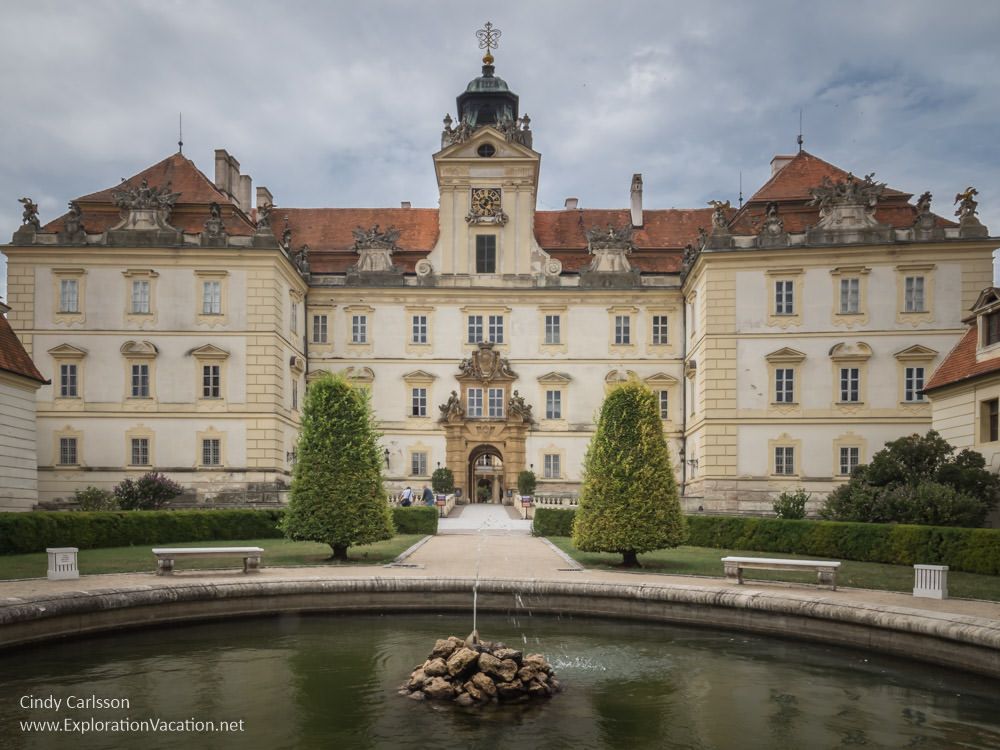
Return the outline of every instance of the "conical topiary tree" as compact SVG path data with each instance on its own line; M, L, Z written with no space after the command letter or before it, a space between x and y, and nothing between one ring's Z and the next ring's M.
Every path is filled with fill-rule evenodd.
M572 540L575 547L583 551L615 552L623 555L623 567L639 567L637 554L658 549L678 546L686 540L686 528L655 395L639 383L628 383L614 389L604 401L596 431L585 456L583 483L574 523Z
M287 537L294 540L318 541L331 545L333 559L346 560L348 547L389 539L394 533L391 514L382 482L382 457L367 394L354 389L342 376L325 376L310 384L305 401L288 508L281 526Z

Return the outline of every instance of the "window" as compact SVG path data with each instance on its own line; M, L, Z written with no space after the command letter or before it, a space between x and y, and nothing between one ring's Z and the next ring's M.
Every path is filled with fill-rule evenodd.
M60 298L59 313L79 313L79 283L77 279L60 279Z
M427 476L427 452L413 452L411 455L411 470L410 472L412 476Z
M860 311L860 278L841 278L840 283L840 314L858 314Z
M78 464L77 442L77 438L73 437L61 437L59 440L59 464L66 466Z
M997 415L1000 415L1000 399L991 399L982 403L982 420L983 424L982 435L982 442L994 442L1000 439L1000 420Z
M904 309L905 312L921 312L925 311L924 283L924 276L905 276Z
M908 402L916 402L925 400L922 392L924 385L924 367L905 367L904 400Z
M845 368L840 368L840 402L858 402L860 393L859 385L860 379L860 369L855 367L849 367Z
M626 315L615 315L615 345L628 345L631 343L630 338L630 316Z
M352 343L357 344L363 344L367 343L367 315L352 315Z
M150 398L149 377L149 364L131 364L131 396L134 398Z
M488 318L488 327L489 341L500 344L504 342L504 320L502 315L490 315Z
M794 281L790 280L779 280L775 282L775 315L790 315L794 314Z
M60 398L74 398L78 397L77 381L77 364L60 364Z
M492 274L496 272L496 260L497 256L496 241L496 235L476 235L476 273Z
M131 446L131 456L130 465L139 466L146 466L150 464L149 451L149 438L132 438L130 442Z
M546 419L557 420L562 418L561 413L561 402L562 392L558 390L546 390Z
M132 314L150 314L150 283L148 280L134 279L132 280L131 309Z
M483 341L483 315L468 315L468 343L478 343Z
M669 420L669 392L665 390L661 390L657 392L658 400L660 418L664 420Z
M483 416L483 388L470 388L467 392L467 407L466 414L471 418Z
M545 344L549 345L561 343L561 319L560 315L553 315L547 314L545 317Z
M790 368L775 368L775 403L794 403L794 369Z
M546 479L557 479L561 477L561 456L558 454L545 454L543 458L543 477Z
M297 411L298 407L298 380L293 380L291 384L292 388L291 394L292 398L292 409Z
M668 316L664 315L652 315L652 345L666 345L668 342Z
M422 387L411 388L411 410L410 415L414 417L427 417L427 389Z
M851 475L859 463L859 457L860 449L855 446L841 446L839 450L840 457L839 464L839 473L842 475Z
M216 364L211 365L203 365L202 370L203 377L202 390L202 398L221 398L221 366Z
M312 337L313 343L324 344L328 342L328 315L313 315L313 328Z
M295 301L291 301L291 310L290 329L293 333L297 332L298 310L298 303Z
M794 475L794 447L784 446L777 446L774 450L774 473L777 475Z
M491 418L502 418L504 415L504 388L490 388L488 391L488 416Z
M222 300L221 281L215 280L203 281L202 286L202 315L222 315Z
M221 465L221 441L217 438L202 439L202 464L205 466L217 466Z
M983 320L984 338L983 345L988 346L1000 342L1000 311L983 315Z
M411 342L414 344L424 344L428 343L428 324L426 315L413 315L411 319Z

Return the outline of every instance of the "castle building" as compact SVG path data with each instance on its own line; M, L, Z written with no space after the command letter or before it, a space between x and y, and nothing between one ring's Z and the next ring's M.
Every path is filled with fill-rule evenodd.
M624 209L581 209L573 198L559 211L536 210L540 157L528 116L487 53L480 75L458 96L456 118L446 117L434 166L440 196L438 208L291 208L259 186L253 207L251 179L225 149L216 151L214 181L178 152L117 186L72 200L69 213L43 225L31 209L8 247L12 325L50 383L38 391L39 487L42 498L67 497L76 486L109 486L127 475L156 468L205 496L289 482L306 385L323 372L339 372L370 393L384 442L387 482L394 488L427 483L436 467L450 467L464 496L500 501L526 468L538 475L538 494L575 493L603 395L622 380L640 380L655 392L686 507L735 512L769 509L773 493L803 487L823 496L890 439L930 428L931 408L922 391L938 364L964 334L963 318L992 279L991 258L997 243L977 219L974 190L960 195L956 223L932 213L929 193L918 198L851 174L805 151L772 159L772 177L745 204L664 210L643 205L643 175L634 175Z

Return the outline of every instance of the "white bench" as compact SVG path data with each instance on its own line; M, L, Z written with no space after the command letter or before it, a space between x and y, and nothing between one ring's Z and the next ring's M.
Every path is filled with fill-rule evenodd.
M175 559L180 558L229 557L242 557L244 562L244 573L258 572L264 548L256 547L213 547L211 548L155 548L151 550L157 558L158 567L156 575L169 575L173 573Z
M830 585L832 590L836 590L836 573L841 564L837 561L826 561L787 559L753 558L748 557L725 557L721 559L724 565L725 577L730 578L736 578L738 584L743 584L742 570L747 569L790 570L815 570L818 575L818 582L822 585Z

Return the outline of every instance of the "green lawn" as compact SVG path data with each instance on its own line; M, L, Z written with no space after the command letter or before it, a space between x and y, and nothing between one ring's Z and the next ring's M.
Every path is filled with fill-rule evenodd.
M816 559L816 556L683 546L674 549L657 551L638 555L642 568L638 572L721 577L724 570L719 558L730 555L781 558ZM837 586L843 586L905 592L912 592L914 577L913 567L851 561L844 560L837 576ZM961 572L949 571L948 581L949 597L1000 601L1000 577ZM588 568L618 569L621 559L619 554L582 552L575 549L568 537L549 537L550 541ZM745 571L744 578L816 584L816 574L803 572L751 570Z
M174 543L154 546L173 547L247 546L259 546L265 550L262 563L265 567L339 565L329 560L332 551L328 545L311 542L295 542L283 539L252 539L202 542ZM79 566L81 574L123 573L128 572L155 572L156 560L150 551L154 545L114 548L84 549L79 552ZM348 553L351 563L362 564L378 564L390 562L403 551L424 536L419 535L399 535L390 540L374 544L349 548ZM0 580L45 577L47 569L47 555L43 553L0 556ZM242 565L238 558L179 559L176 563L176 571L203 569L237 568Z

